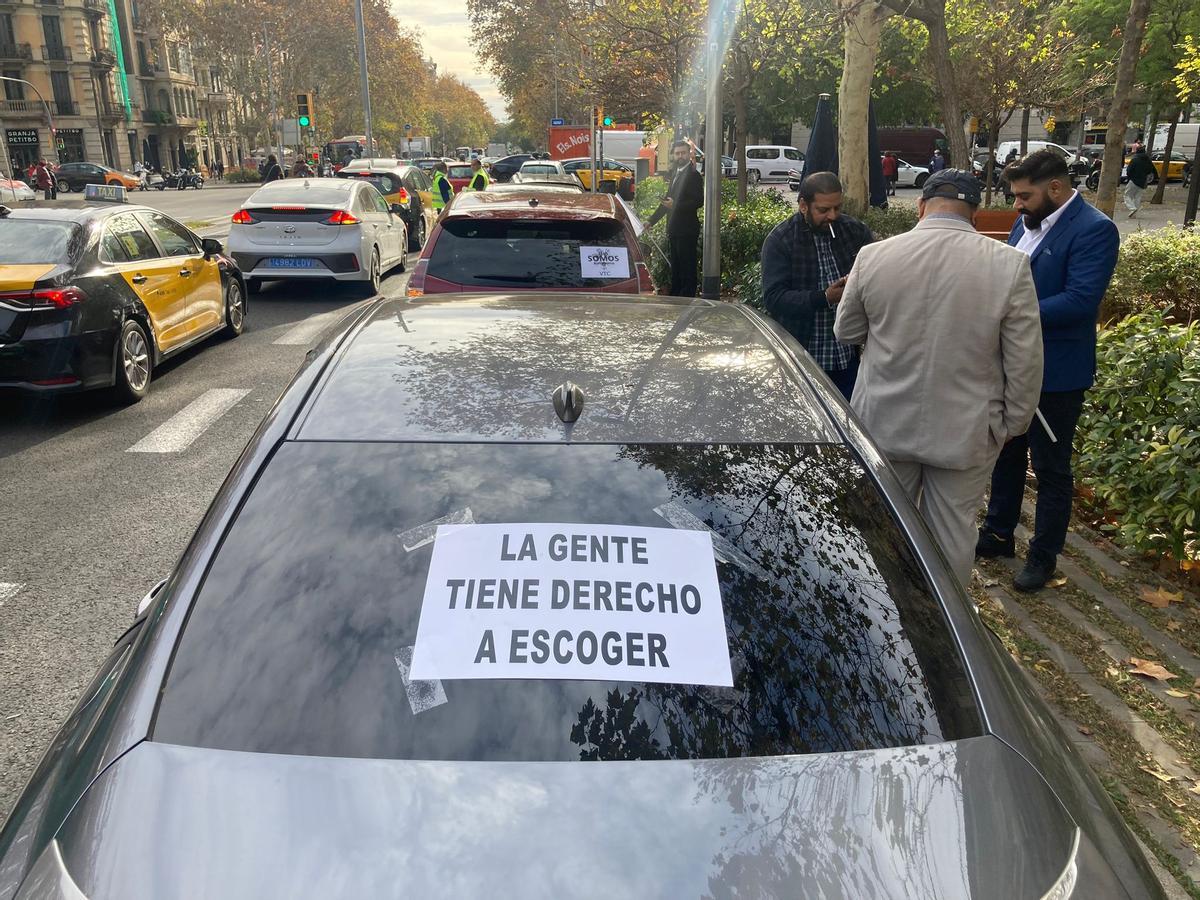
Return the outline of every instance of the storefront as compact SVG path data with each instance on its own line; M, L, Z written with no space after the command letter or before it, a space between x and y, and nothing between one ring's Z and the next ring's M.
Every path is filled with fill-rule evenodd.
M86 157L83 129L79 128L61 128L56 131L59 149L59 159L60 163L88 161Z
M18 172L23 171L38 161L42 154L38 129L9 128L5 130L5 136L9 158L14 171Z

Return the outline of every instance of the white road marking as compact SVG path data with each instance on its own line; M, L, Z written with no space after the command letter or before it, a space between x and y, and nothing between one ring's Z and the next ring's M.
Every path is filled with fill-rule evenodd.
M0 582L0 606L3 606L6 601L13 598L21 589L24 585L21 583L8 583Z
M276 345L303 346L311 344L322 335L324 331L350 312L350 307L311 316L303 320L289 329L281 336L272 342Z
M183 451L212 424L249 393L248 389L216 388L207 391L129 448L127 452L148 453L170 453Z

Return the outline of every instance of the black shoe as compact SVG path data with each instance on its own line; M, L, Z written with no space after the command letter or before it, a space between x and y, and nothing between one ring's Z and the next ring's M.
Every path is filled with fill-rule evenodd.
M1055 570L1055 561L1046 562L1035 558L1028 559L1021 572L1014 578L1013 585L1019 591L1029 593L1035 592L1043 588L1051 579Z
M986 529L980 529L974 555L979 558L1015 557L1015 541L1013 537L1004 538Z

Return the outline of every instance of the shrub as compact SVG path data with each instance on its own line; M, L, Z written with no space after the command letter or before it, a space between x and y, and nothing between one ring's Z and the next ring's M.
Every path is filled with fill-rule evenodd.
M239 167L228 170L224 176L224 180L231 183L256 183L260 181L261 177L257 169Z
M1111 529L1119 542L1143 552L1169 552L1178 560L1200 560L1200 323L1185 325L1168 322L1163 311L1154 310L1124 319L1099 333L1097 382L1080 422L1075 444L1083 481L1094 489L1097 496L1119 520Z
M1173 315L1186 323L1200 318L1200 232L1173 226L1134 234L1122 241L1118 263L1101 309L1101 322L1148 310L1173 307Z
M878 239L883 239L910 231L918 223L918 213L916 207L905 204L892 204L886 209L871 207L860 219L868 226Z

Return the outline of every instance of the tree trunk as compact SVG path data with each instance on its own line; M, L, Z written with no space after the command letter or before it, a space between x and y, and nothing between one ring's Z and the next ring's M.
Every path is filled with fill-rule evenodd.
M1095 206L1111 218L1115 207L1117 186L1124 161L1124 140L1130 110L1135 73L1152 0L1132 0L1124 29L1122 49L1117 68L1113 98L1109 111L1103 164Z
M885 14L875 2L844 3L842 7L844 18L844 64L838 99L838 150L839 176L843 185L843 207L850 215L861 216L870 205L868 142L868 114L871 88Z
M1155 192L1151 200L1151 204L1162 205L1164 197L1164 193L1168 180L1170 168L1170 162L1178 121L1178 113L1172 117L1166 138L1163 167Z
M1023 158L1028 153L1029 126L1031 109L1028 105L1023 108L1022 113L1021 134L1019 156Z
M998 132L1000 128L998 111L993 110L989 119L988 154L984 168L985 182L985 189L984 208L990 206L992 200L994 180L995 152L997 144ZM1025 113L1027 125L1028 106Z
M965 135L957 85L954 78L950 54L950 45L946 28L944 6L932 20L925 23L929 34L929 63L933 71L936 91L939 98L942 116L949 143L948 165L961 168L971 167L970 152Z

